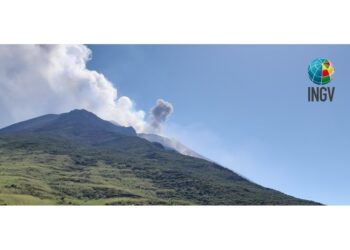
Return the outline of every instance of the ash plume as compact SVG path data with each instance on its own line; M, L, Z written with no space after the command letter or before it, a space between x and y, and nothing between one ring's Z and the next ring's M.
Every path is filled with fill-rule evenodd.
M159 133L161 131L162 125L167 119L174 109L172 104L162 99L158 99L155 106L151 109L150 114L150 124L151 128L155 133Z

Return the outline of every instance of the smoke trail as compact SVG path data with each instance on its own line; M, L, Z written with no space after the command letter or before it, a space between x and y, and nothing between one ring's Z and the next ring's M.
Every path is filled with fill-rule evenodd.
M86 68L87 61L91 59L91 51L83 45L0 45L0 127L48 113L62 113L76 108L90 110L105 120L112 120L123 126L132 126L139 132L143 132L147 126L145 119L145 112L141 110L136 110L133 101L127 96L118 97L116 87L102 74Z

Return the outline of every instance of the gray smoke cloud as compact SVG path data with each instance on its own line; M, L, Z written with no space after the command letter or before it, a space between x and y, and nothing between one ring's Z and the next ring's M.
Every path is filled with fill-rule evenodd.
M151 109L150 114L150 125L152 130L153 128L153 132L158 133L161 131L162 127L162 123L166 121L169 116L173 111L174 109L172 104L162 99L158 99L156 105Z

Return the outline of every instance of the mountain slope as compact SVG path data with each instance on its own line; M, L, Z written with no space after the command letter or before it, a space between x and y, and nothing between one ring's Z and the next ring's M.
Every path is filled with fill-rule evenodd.
M313 202L295 198L271 189L265 188L249 181L234 172L209 161L183 155L176 152L167 150L160 144L150 142L137 136L133 129L117 126L101 119L91 113L84 110L76 110L65 114L44 116L24 122L16 124L0 130L0 204L165 204L210 204L214 205L229 204L318 204Z
M208 160L208 159L201 155L188 148L179 142L173 139L168 138L154 134L150 134L140 133L138 136L147 140L151 142L155 142L160 144L164 146L165 148L170 150L174 150L184 155L190 156L202 159Z
M117 126L107 121L100 119L94 114L85 110L73 110L73 111L59 115L46 115L9 126L0 130L1 134L25 133L46 134L50 134L64 136L70 138L74 137L77 139L88 139L89 141L97 139L101 140L101 134L108 134L113 135L117 134L125 136L136 136L135 130L131 127L127 127Z

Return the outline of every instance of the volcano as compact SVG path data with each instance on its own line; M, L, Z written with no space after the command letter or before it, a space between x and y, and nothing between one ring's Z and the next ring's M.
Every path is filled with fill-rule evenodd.
M19 205L65 204L80 205L315 205L319 203L293 197L272 189L261 186L220 165L208 160L185 147L191 154L169 149L169 147L155 135L138 135L132 127L123 127L101 119L94 114L85 110L74 110L68 113L58 114L49 114L11 125L0 130L0 204Z

